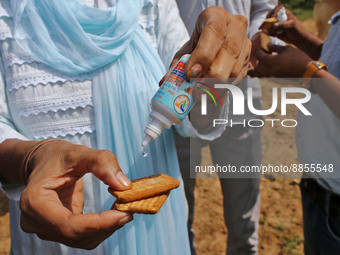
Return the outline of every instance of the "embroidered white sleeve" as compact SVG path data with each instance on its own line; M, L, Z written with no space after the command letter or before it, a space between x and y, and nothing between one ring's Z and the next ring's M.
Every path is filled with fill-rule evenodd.
M159 0L158 3L156 10L155 8L156 13L155 20L155 29L157 41L158 48L158 52L166 68L170 68L169 67L174 55L185 42L189 40L189 35L185 26L180 16L177 4L174 0Z

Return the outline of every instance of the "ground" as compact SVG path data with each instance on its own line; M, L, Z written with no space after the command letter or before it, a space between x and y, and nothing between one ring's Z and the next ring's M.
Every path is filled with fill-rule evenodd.
M302 211L300 201L300 193L298 185L299 179L270 178L261 180L261 208L259 238L259 255L286 254L303 254L303 248ZM194 227L196 235L196 239L198 255L214 255L225 254L226 246L227 231L224 225L222 196L218 179L201 176L197 181L195 192L196 198ZM297 163L297 155L294 137L295 130L290 128L281 128L283 127L271 128L267 124L262 132L263 150L263 164L287 165L291 163ZM6 197L0 191L0 255L9 255L10 243L8 201ZM269 109L271 102L271 93L272 83L268 82L262 84L264 109ZM203 148L203 154L204 156L202 164L209 164L210 160L208 148ZM315 24L313 20L307 20L303 23L308 30L315 31ZM288 108L288 114L287 119L295 118L296 114L296 109L292 108ZM274 114L268 117L282 118L278 109Z

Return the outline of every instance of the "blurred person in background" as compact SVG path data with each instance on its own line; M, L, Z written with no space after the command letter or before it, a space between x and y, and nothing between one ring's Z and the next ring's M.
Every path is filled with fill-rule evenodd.
M315 3L313 12L314 16L314 17L318 31L318 37L319 37L324 40L327 38L328 30L329 32L330 25L328 22L329 20L337 11L339 9L340 1L336 0L316 0Z
M225 125L222 135L211 134L189 139L181 136L181 132L175 133L176 146L187 199L189 207L188 229L192 254L196 254L195 248L193 227L194 211L194 189L196 180L194 176L190 176L190 172L194 173L193 167L201 164L201 148L209 144L212 158L214 165L226 166L230 164L238 169L242 166L249 166L260 165L262 161L261 134L261 128L244 126L242 122L259 117L250 112L247 106L247 88L253 88L253 104L256 109L262 109L260 82L256 79L247 77L238 86L245 96L245 115L232 115L232 97L231 99L229 113L225 118L236 123L232 127ZM226 175L220 176L221 185L223 196L224 218L228 231L227 254L257 254L260 205L260 183L261 173L245 178L238 178ZM182 0L177 0L181 16L190 34L194 31L196 19L202 10L211 6L219 6L231 13L240 16L240 22L244 22L241 16L247 18L248 28L248 36L253 43L250 59L252 65L256 65L256 52L260 45L259 28L269 11L277 5L277 0L231 0L217 1L195 0L190 1ZM229 69L219 68L213 77L228 78ZM211 78L208 73L204 78ZM223 57L228 58L228 53Z
M306 255L338 255L340 250L340 122L340 11L339 6L335 15L329 20L331 25L326 42L305 30L294 14L290 10L286 9L288 20L283 22L278 22L269 33L278 38L297 47L269 45L270 53L259 50L257 56L259 61L253 74L257 76L291 78L307 78L302 80L303 86L312 92L310 101L303 105L313 116L306 116L299 112L297 117L298 123L296 130L296 139L299 162L310 166L321 167L323 171L304 172L300 185L302 197L304 229L305 240L304 245ZM268 14L273 16L282 7L279 6Z

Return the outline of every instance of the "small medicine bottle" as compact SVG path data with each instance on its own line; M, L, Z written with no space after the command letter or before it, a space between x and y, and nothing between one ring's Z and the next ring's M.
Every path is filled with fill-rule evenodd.
M151 110L150 116L152 120L146 127L144 132L145 137L141 145L144 147L149 144L152 139L156 139L162 132L164 128L169 129L172 125L181 123L192 107L194 103L192 93L196 82L190 82L185 74L185 66L191 54L187 54L182 56L176 66L166 78L154 96L151 101Z

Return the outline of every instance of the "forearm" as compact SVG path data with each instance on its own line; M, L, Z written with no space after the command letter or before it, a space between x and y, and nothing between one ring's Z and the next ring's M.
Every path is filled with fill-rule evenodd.
M315 35L303 29L297 29L300 30L299 36L296 37L296 41L294 43L295 47L296 46L303 51L308 55L314 60L318 60L320 57L322 48L324 41Z
M319 70L316 74L314 78L323 78L321 79L313 79L312 83L311 84L312 87L315 91L323 100L333 113L340 119L340 80L335 77L328 72L324 70Z
M18 184L22 183L20 176L20 171L22 167L22 163L26 153L32 145L36 143L35 141L24 141L17 139L8 139L1 143L0 144L0 166L1 164L0 173L0 179L7 183Z

